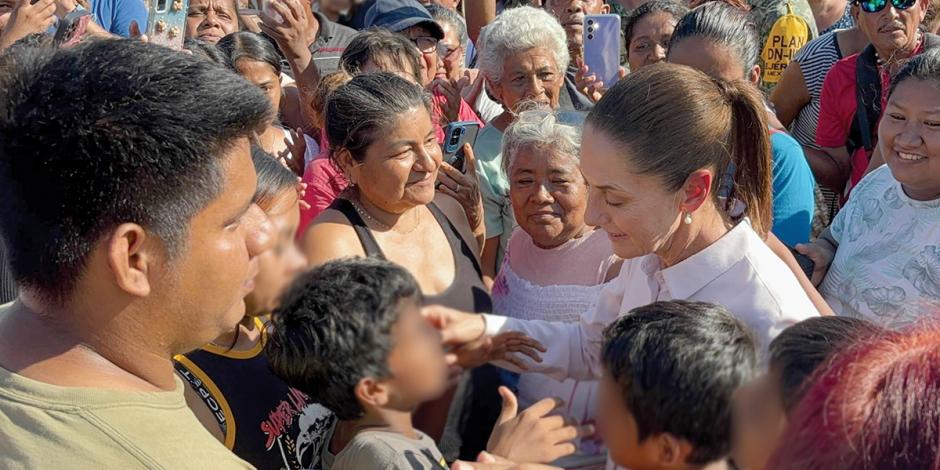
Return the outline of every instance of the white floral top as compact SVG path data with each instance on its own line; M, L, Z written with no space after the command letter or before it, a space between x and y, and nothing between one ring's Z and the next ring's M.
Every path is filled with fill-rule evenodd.
M865 318L885 327L895 329L902 328L924 317L940 313L940 200L920 201L909 199L886 165L874 171L860 182L849 201L835 219L830 230L839 247L821 288L822 295L837 314Z

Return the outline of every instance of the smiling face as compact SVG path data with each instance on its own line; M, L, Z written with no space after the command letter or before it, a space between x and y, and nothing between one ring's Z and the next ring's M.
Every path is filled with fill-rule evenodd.
M346 157L341 157L346 171L356 183L362 196L381 209L393 213L402 213L413 207L430 203L435 195L434 183L442 160L441 148L437 141L430 115L424 106L418 106L400 114L397 119L378 135L367 149L361 163L357 163Z
M223 37L239 30L237 11L233 0L192 0L190 4L186 24L186 37L196 39L215 44Z
M878 133L880 150L893 175L901 184L906 194L916 200L931 200L940 198L940 88L936 82L910 78L899 84L890 98L879 126Z
M677 23L676 19L672 14L665 12L654 12L645 16L636 23L633 29L632 37L628 39L629 63L631 71L635 71L645 66L665 60L669 41Z
M584 214L587 203L587 188L578 167L576 155L561 155L548 149L524 147L518 149L509 169L510 197L516 221L523 230L532 237L536 245L543 248L552 248L558 246L579 235L585 231Z
M930 0L918 0L916 4L910 8L898 11L888 0L885 8L878 12L870 13L859 10L857 22L859 28L866 36L882 58L888 58L898 50L911 51L918 36L917 30L923 19L929 5Z
M503 69L499 84L489 82L489 89L506 110L514 110L522 102L533 101L542 106L546 106L557 110L560 90L564 82L564 71L560 70L551 51L546 48L535 48L508 55L503 61Z
M603 228L607 233L617 256L628 259L662 251L669 247L673 236L679 228L681 216L679 194L665 190L663 179L656 176L633 173L629 168L630 152L601 132L595 131L589 123L584 129L581 151L581 170L589 187L588 204L584 221L589 225Z

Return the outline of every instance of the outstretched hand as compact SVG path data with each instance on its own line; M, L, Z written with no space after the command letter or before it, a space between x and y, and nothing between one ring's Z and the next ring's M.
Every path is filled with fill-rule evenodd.
M524 361L517 357L517 353L523 354L537 362L541 362L539 352L546 352L545 347L539 342L519 332L507 332L491 337L485 337L485 321L482 315L462 312L442 306L426 306L422 312L428 322L441 331L443 344L451 348L446 357L449 364L457 364L468 368L494 361L506 361L522 369L527 369Z
M590 425L580 426L568 424L563 417L551 414L565 404L562 400L555 398L544 399L518 414L518 402L514 394L507 387L500 387L499 392L503 401L501 414L494 428L487 446L487 451L514 462L539 463L550 462L571 454L576 451L575 441L584 436L592 435L595 429Z

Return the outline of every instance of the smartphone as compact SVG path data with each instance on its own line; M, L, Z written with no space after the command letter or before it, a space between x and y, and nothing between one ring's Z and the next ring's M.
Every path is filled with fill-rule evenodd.
M65 16L59 23L53 38L54 46L62 48L69 47L78 43L85 32L89 21L91 20L91 13L83 9L76 9Z
M465 172L465 157L463 149L464 144L474 145L480 129L479 123L472 121L451 122L445 129L445 141L442 147L443 153L443 160L461 172Z
M185 36L185 22L188 14L189 0L150 0L148 18L147 35L150 42L177 50L182 50Z
M618 81L620 64L621 19L619 15L611 14L601 14L599 15L586 15L584 19L583 34L584 63L589 67L588 75L595 75L597 80L602 81L605 88L611 87Z

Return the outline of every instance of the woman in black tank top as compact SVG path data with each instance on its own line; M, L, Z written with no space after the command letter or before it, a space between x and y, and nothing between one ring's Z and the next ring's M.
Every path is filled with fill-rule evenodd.
M324 437L335 420L333 414L322 406L312 403L307 395L290 387L270 371L263 347L268 328L261 319L277 306L277 298L306 266L306 261L295 245L294 237L299 221L299 210L295 176L271 156L256 148L252 152L259 183L253 200L268 216L274 228L272 247L258 257L259 272L255 279L255 289L246 298L246 317L239 327L196 351L174 358L177 373L189 385L186 389L187 403L206 428L237 455L261 470L279 470L320 469L319 456Z
M479 260L480 246L473 233L483 236L484 226L470 228L464 210L456 200L434 191L442 161L442 154L431 119L431 104L428 96L417 86L393 74L375 73L358 76L334 92L328 99L326 113L326 130L332 149L331 156L352 185L333 205L313 222L304 237L304 250L312 265L350 256L375 256L399 264L415 276L428 303L475 312L490 312L493 304L483 281ZM494 413L477 425L469 421L487 414L478 409L465 410L462 406L467 381L463 381L458 390L452 390L441 399L423 406L415 415L415 425L436 440L446 459L452 461L462 449L464 457L482 449L499 410L499 401L495 403ZM476 443L461 449L462 437L474 436ZM458 396L452 407L451 397Z

